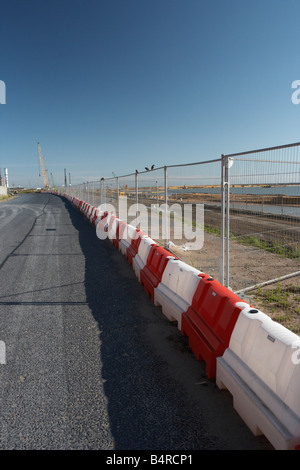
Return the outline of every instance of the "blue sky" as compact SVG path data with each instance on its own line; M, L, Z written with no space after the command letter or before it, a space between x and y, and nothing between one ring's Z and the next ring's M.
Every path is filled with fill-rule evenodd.
M118 0L0 0L0 79L6 83L6 105L0 105L0 168L8 167L9 183L41 186L37 142L40 142L48 172L52 172L56 184L63 184L64 168L70 173L74 184L110 176L131 173L153 163L157 166L218 158L221 154L231 153L300 141L300 106L292 103L292 82L300 79L299 38L300 0Z

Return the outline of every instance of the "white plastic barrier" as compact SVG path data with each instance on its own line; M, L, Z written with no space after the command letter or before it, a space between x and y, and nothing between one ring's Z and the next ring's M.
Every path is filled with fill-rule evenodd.
M120 219L115 216L111 215L111 217L108 226L108 230L107 235L108 233L108 238L112 244L115 239L116 241L118 225L120 221Z
M103 215L103 211L100 211L100 209L96 208L94 212L92 217L91 218L91 222L96 228L97 226L97 225L101 219L102 215Z
M95 210L94 206L90 205L89 205L86 212L86 216L90 223L91 217L91 215L93 211L94 208Z
M140 281L140 272L143 268L147 262L148 255L151 247L152 245L156 245L157 243L149 237L143 237L141 240L138 250L138 252L132 261L133 263L133 269L139 281Z
M227 388L233 396L233 406L251 430L254 435L264 434L276 450L284 450L293 449L300 445L300 338L285 327L275 322L271 318L259 311L251 308L248 304L242 302L237 304L243 308L232 333L229 345L222 357L217 359L217 366L216 383L220 389Z
M106 212L99 212L96 223L96 233L99 239L104 240L108 237L108 232L109 224L111 224L111 218L115 216Z
M163 273L161 281L154 290L154 304L157 306L161 306L163 314L171 321L177 321L178 328L181 332L181 323L182 313L185 312L192 303L193 297L198 284L202 279L199 277L200 271L179 260L170 259Z
M128 255L127 254L127 250L128 248L131 244L132 239L133 239L138 236L138 233L135 227L129 224L128 223L126 230L125 232L124 230L123 237L120 239L119 244L119 249L124 256Z
M85 217L89 220L89 215L92 208L92 207L88 202L85 208L84 213Z
M88 207L88 203L86 202L85 201L81 208L82 210L82 212L85 216Z
M89 220L91 224L94 224L94 221L96 217L96 214L97 208L93 206L92 205L91 210L89 214Z
M84 201L83 200L80 208L80 212L84 214L85 212L85 210L87 205L88 204Z
M98 223L101 222L104 212L105 211L101 211L97 209L96 213L95 214L94 224L97 229L97 227Z

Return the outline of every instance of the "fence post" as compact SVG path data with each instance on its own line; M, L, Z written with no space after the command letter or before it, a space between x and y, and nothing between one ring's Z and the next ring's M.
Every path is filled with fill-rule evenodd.
M119 215L119 177L116 177L116 183L117 189L116 187L117 193L117 200L116 204L117 204L116 212L116 216L119 217L120 213Z
M234 162L233 158L227 157L226 156L225 165L225 173L226 195L226 287L229 288L230 274L230 251L229 247L230 229L230 171L229 171L232 166Z
M136 220L138 220L138 212L139 214L138 205L138 170L136 170L135 175L135 186L136 202ZM139 223L138 226L135 228L139 228Z
M102 177L100 181L100 203L102 207L102 211L103 210L104 200L104 178Z
M225 174L226 196L226 283L225 285L228 289L229 285L229 278L230 274L229 267L230 258L229 253L229 241L230 219L230 214L229 216L230 208L230 195L229 174L229 160L230 159L226 158L225 163Z
M224 271L225 263L224 265L225 255L225 192L224 171L224 164L225 158L223 154L222 153L221 160L221 240L220 273L220 282L223 286L224 284Z
M221 228L221 257L220 282L228 288L229 288L230 272L230 251L229 247L230 227L230 185L229 170L233 164L234 160L232 158L222 155L221 182L222 187L221 208L222 215ZM225 272L225 263L226 265L226 276L224 276ZM226 264L225 261L225 250L226 252ZM226 251L225 248L225 239L226 241Z
M168 201L167 179L167 166L164 166L164 190L165 208L164 214L165 232L165 245L167 246L169 240L168 221L167 209Z

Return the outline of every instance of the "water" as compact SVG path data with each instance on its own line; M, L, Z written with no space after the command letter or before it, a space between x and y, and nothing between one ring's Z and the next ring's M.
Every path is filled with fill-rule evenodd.
M300 206L292 206L284 205L280 206L263 204L247 204L231 202L230 204L230 208L235 209L250 211L254 213L258 213L260 215L265 215L269 214L274 215L283 215L287 216L300 217Z
M300 206L290 206L286 204L278 205L263 204L263 199L261 204L233 202L231 199L230 203L230 207L236 209L250 211L262 215L270 214L273 215L282 215L287 216L300 217ZM263 195L273 195L300 196L300 185L297 184L293 185L287 185L267 187L263 187L259 186L255 187L231 187L230 192L233 194L239 194L246 195L244 194ZM190 193L219 194L221 190L219 186L214 188L192 188L171 190L167 191L169 195L173 194ZM205 203L205 208L209 207L209 203ZM211 204L216 205L216 203L212 203Z
M294 185L287 185L267 187L263 187L259 186L255 187L231 187L231 194L245 194L268 195L277 195L296 196L300 196L300 184L296 184ZM220 187L213 188L198 188L176 189L172 189L168 190L168 194L194 193L217 194L221 191Z

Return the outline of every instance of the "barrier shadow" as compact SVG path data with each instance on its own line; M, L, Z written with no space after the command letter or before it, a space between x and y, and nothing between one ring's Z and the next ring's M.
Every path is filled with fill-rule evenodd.
M98 323L101 347L102 371L99 370L108 404L109 425L114 441L115 449L130 450L179 450L214 449L218 448L213 438L208 436L199 417L186 397L184 387L168 373L165 360L157 351L146 332L152 329L167 328L166 333L173 331L175 336L179 336L174 326L169 323L146 295L127 260L112 244L109 240L101 240L96 236L96 231L72 205L62 200L69 214L73 226L78 230L80 247L85 257L85 283L86 299L93 316Z

